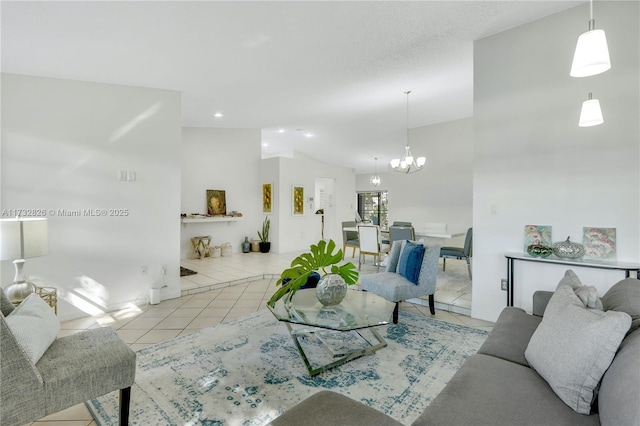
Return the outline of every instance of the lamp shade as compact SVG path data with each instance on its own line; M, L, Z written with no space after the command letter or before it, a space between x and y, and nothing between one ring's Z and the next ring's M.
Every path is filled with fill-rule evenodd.
M592 99L589 93L589 99L583 102L579 122L579 127L587 127L599 125L604 122L601 109L600 104L598 99Z
M599 74L608 70L611 66L606 36L604 30L598 29L593 29L580 35L578 39L570 73L571 77L584 77Z
M14 218L0 220L0 260L6 260L23 259L42 256L48 254L48 226L46 218Z

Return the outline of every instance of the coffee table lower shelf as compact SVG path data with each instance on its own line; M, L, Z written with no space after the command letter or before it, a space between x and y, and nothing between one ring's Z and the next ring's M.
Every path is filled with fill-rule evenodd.
M311 376L315 376L322 372L341 365L360 357L371 354L389 345L374 328L367 328L356 330L342 331L305 326L301 328L293 328L290 323L285 323L300 353Z

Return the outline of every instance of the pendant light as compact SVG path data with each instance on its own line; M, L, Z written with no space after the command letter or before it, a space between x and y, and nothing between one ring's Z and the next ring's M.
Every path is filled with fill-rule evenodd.
M595 21L593 18L593 0L590 0L590 11L589 30L579 36L574 54L573 61L570 73L571 77L586 77L602 73L611 68L608 47L604 30L599 29L595 30Z
M604 122L599 101L598 99L592 99L592 93L589 93L588 100L583 102L579 122L579 127L589 127L599 125Z
M392 169L398 172L405 173L405 174L417 172L423 169L426 161L426 157L419 157L415 159L410 151L409 142L409 95L411 91L404 92L407 97L406 119L407 137L404 156L400 158L391 159L391 165Z
M377 160L378 158L376 156L375 161L375 172L373 176L371 176L370 181L371 185L375 187L379 186L381 182L381 178L379 176L377 172Z

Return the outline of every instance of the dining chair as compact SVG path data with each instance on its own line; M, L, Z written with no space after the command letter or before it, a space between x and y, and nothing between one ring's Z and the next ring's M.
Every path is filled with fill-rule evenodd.
M472 279L472 273L470 263L470 259L472 256L472 228L468 228L465 239L464 247L442 247L440 251L440 256L443 260L443 271L445 271L447 258L459 259L460 260L465 259L468 267L468 271L470 279Z
M355 257L355 250L360 248L359 240L357 231L348 231L344 228L356 228L356 221L346 221L342 223L343 249L343 261L346 252L346 248L349 247L353 248L352 257Z
M397 240L415 240L415 229L411 226L397 226L393 225L389 227L389 243L391 244Z
M374 255L374 261L377 267L377 272L379 272L381 254L388 253L391 245L382 243L380 229L380 227L375 225L360 225L358 228L358 237L360 245L359 249L360 249L358 269L360 270L364 255Z
M412 222L400 221L394 221L392 225L390 226L412 226Z

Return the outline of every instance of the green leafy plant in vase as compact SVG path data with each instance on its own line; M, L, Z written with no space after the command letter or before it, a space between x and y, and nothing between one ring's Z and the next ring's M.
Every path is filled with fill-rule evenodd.
M291 268L284 270L276 284L279 288L272 296L268 303L272 308L279 299L286 297L285 302L290 302L295 294L302 286L306 284L307 280L312 273L318 272L322 275L321 282L328 274L334 274L340 276L348 286L356 283L360 274L353 263L349 262L339 266L337 265L342 259L342 248L335 253L336 243L332 240L327 241L322 240L315 244L311 244L309 252L303 253L294 259L291 263ZM329 272L326 272L330 266Z
M262 231L257 231L260 240L259 245L261 253L268 253L270 250L269 234L270 228L270 220L268 216L264 219L262 227Z

